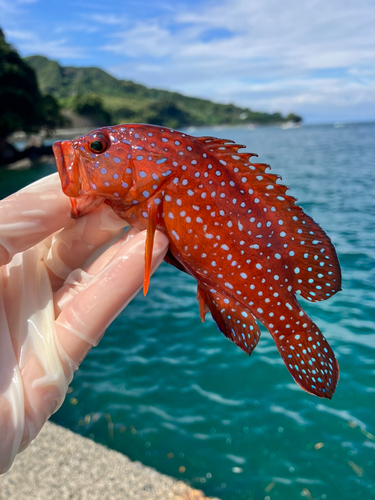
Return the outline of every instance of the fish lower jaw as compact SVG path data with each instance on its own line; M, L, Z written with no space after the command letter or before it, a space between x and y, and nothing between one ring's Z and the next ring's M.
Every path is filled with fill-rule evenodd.
M99 197L94 198L89 196L84 195L77 197L71 197L70 200L72 209L71 212L71 217L74 219L80 218L82 216L101 206L105 201L103 198Z

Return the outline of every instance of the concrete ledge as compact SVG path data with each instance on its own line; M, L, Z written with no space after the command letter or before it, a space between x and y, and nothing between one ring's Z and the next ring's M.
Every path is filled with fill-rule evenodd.
M52 423L48 421L41 433L27 449L17 457L13 466L7 473L0 477L0 500L140 500L202 500L207 498L201 491L190 488L184 483L162 474L137 462L133 462L127 457Z

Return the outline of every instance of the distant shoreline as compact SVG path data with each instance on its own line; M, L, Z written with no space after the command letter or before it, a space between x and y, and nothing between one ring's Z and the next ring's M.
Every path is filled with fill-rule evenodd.
M8 156L7 160L0 156L0 168L2 167L15 170L32 168L34 162L43 163L49 163L54 160L51 145L45 145L45 141L57 139L63 139L67 140L82 136L95 129L100 127L95 124L82 127L59 128L48 133L42 132L31 134L22 131L14 133L7 141L10 148L12 148L13 157ZM216 132L227 129L243 129L251 131L260 128L278 128L286 130L299 128L314 127L332 127L337 129L354 126L365 125L375 125L375 120L366 122L339 122L318 124L293 124L290 122L282 122L277 124L261 125L257 124L235 125L230 124L211 126L191 126L180 129L192 134L200 130L211 129ZM13 145L18 142L25 142L25 148L17 150Z
M356 125L368 125L375 124L375 120L360 122L338 122L316 123L305 123L296 125L292 127L284 126L292 122L283 122L271 124L261 124L253 123L241 125L226 124L213 126L211 125L192 125L185 127L181 127L180 130L188 131L192 132L196 130L210 129L214 130L235 129L243 129L254 130L258 128L284 128L282 129L320 126L327 126L337 128L339 128ZM30 134L22 131L14 133L8 140L11 143L28 140L30 138L43 138L43 140L50 138L62 137L71 138L80 136L101 127L97 125L93 124L90 126L80 127L58 128L46 134L42 132ZM111 126L122 125L120 124L115 124Z
M80 127L58 128L48 133L47 135L43 132L29 134L22 131L16 132L10 137L9 142L14 143L14 142L26 140L31 137L36 138L42 138L44 139L56 137L67 137L71 136L74 137L85 134L95 129L105 127L117 126L122 124L106 125L100 126L93 124L90 126ZM278 127L282 128L287 124L293 122L278 122L280 123L266 124L251 123L240 125L236 124L208 125L190 125L186 127L181 127L180 130L191 131L209 128L215 130L221 130L231 128L237 128L253 130L257 128L261 128ZM297 125L292 128L298 128L303 125ZM172 127L165 126L164 128L168 129ZM128 123L124 124L128 126Z

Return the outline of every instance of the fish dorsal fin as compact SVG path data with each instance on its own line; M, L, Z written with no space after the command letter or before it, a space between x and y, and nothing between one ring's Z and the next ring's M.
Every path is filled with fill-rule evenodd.
M210 154L210 162L216 161L220 166L221 171L227 175L240 188L253 207L253 212L270 225L267 236L272 236L268 240L275 247L274 254L280 257L280 267L293 291L300 294L306 299L313 301L324 300L333 295L341 289L341 272L336 252L329 238L321 227L310 217L304 213L302 208L296 205L296 198L285 194L289 187L277 183L279 176L265 172L270 168L268 164L250 162L250 158L257 155L250 153L238 153L238 149L245 147L226 140L221 140L209 137L203 137L197 139L200 144Z
M255 319L251 312L243 307L240 303L210 287L200 284L198 287L198 297L200 302L201 316L203 321L205 310L205 306L207 306L220 331L245 352L250 355L260 339L260 331Z

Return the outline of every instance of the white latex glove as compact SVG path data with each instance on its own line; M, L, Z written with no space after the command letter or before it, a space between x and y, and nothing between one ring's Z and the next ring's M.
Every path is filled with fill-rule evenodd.
M58 174L53 174L0 201L0 474L11 466L16 454L24 449L35 438L46 421L61 405L74 372L92 347L97 344L108 326L143 286L145 233L133 229L123 237L124 221L118 218L109 207L104 206L77 220L70 219L70 201L62 192ZM168 246L168 239L158 231L155 236L152 271L162 262Z

